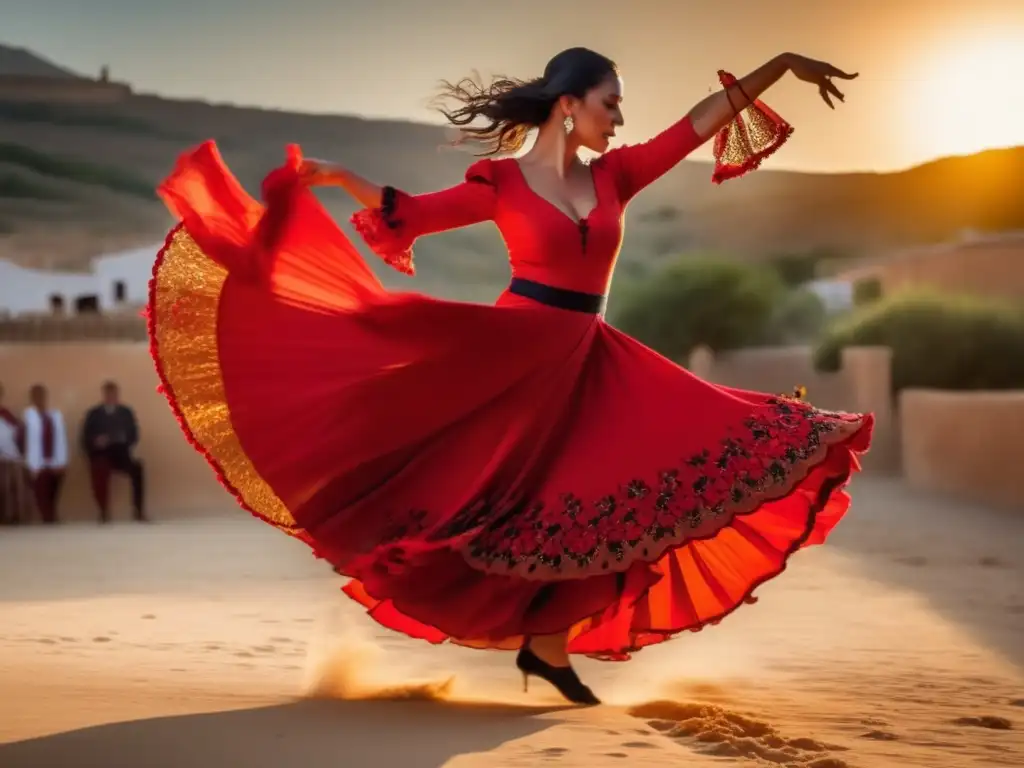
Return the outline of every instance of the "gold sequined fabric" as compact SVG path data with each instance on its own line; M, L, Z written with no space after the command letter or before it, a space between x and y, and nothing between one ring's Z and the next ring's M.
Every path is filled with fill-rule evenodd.
M731 166L742 166L752 158L769 149L779 138L780 128L756 106L752 105L742 111L728 128L727 138L719 158L720 163Z
M198 448L204 452L247 508L282 530L294 535L302 533L288 509L258 473L245 453L232 427L218 356L217 326L218 306L227 271L205 255L195 241L180 226L166 247L155 277L153 297L150 307L154 347L167 395Z

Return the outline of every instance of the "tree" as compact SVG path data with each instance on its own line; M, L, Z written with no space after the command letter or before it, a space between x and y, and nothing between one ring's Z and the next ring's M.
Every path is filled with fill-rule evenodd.
M649 278L625 290L619 308L614 314L614 321L623 330L667 357L685 361L693 349L702 344L719 351L757 344L761 340L784 289L776 272L769 267L745 264L718 258L690 258L678 261Z

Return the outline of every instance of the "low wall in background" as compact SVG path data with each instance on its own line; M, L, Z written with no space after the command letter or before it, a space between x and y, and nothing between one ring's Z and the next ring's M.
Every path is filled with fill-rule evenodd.
M903 466L907 483L922 490L944 492L968 499L1024 511L1024 391L998 392L956 392L916 389L902 392L899 406Z
M843 353L841 370L827 375L813 370L809 348L747 349L716 356L705 350L696 351L688 364L694 373L710 381L737 388L774 393L789 393L796 384L808 387L808 400L821 408L876 414L875 443L864 461L864 470L889 473L904 471L909 482L923 489L956 494L970 499L1024 509L1024 392L994 393L957 393L915 390L904 392L897 412L891 397L891 352L884 348L850 348ZM142 436L137 455L145 462L151 513L160 519L218 514L242 514L219 484L203 459L186 442L164 398L157 391L158 382L146 342L84 341L46 344L0 343L0 382L6 387L6 404L17 412L25 406L30 385L41 382L49 388L52 402L66 414L72 457L62 500L61 516L68 520L95 520L85 458L77 444L85 412L99 401L100 385L109 378L120 384L124 401L136 411ZM114 516L130 517L128 479L114 476Z
M124 402L134 409L140 425L141 439L136 455L145 463L150 512L157 518L164 518L237 512L243 514L221 487L203 458L186 442L165 399L157 392L158 380L146 343L116 342L85 342L44 344L0 344L0 381L6 389L5 404L19 414L27 403L27 393L32 384L40 383L48 386L51 403L63 411L68 427L71 457L59 514L65 520L95 520L97 513L90 493L87 463L78 443L85 412L99 401L101 384L110 378L120 385ZM130 487L126 477L115 475L112 486L112 512L116 518L130 519Z
M0 343L47 344L58 342L123 341L147 341L146 320L139 315L140 309L113 313L106 313L67 315L39 315L0 319Z

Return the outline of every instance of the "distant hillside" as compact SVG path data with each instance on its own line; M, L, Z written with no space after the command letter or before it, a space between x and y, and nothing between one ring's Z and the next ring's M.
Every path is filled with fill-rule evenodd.
M75 78L80 76L75 73L49 61L26 49L0 44L0 76L36 76L62 78Z
M56 268L80 267L99 252L160 241L171 220L151 192L182 150L208 138L216 139L230 167L254 193L264 173L282 161L285 143L299 142L308 156L334 159L377 181L420 192L456 183L473 156L453 151L437 151L444 134L436 127L404 122L300 114L137 96L112 106L0 103L0 258ZM967 228L986 230L1024 228L1024 199L1019 190L1024 173L1024 147L942 160L899 173L826 175L763 170L719 187L711 184L708 164L687 161L638 197L630 210L621 272L624 278L644 273L659 262L691 250L714 250L747 258L825 247L853 257L897 245L944 240ZM491 225L486 225L425 239L416 246L420 275L414 283L380 268L387 282L459 298L489 300L508 278L501 241ZM354 208L337 190L327 190L321 199L341 222ZM23 51L28 60L43 61Z

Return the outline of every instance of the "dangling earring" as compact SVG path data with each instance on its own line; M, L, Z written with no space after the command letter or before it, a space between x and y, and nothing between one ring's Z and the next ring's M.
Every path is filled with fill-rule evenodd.
M565 134L568 135L572 133L574 129L574 120L572 115L567 115L564 120L563 123Z

